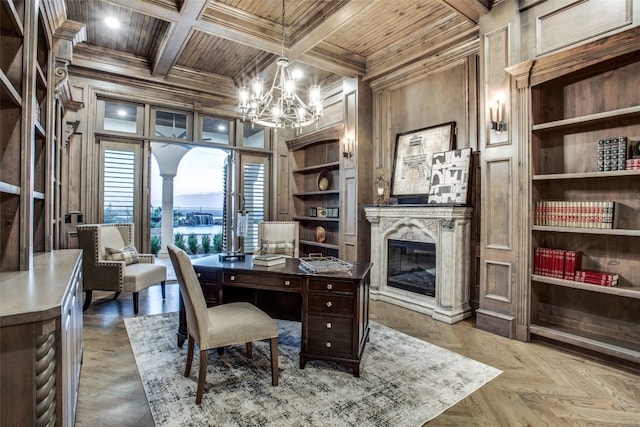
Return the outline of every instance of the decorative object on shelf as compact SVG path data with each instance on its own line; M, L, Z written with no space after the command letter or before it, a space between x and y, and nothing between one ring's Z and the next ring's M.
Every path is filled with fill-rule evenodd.
M263 80L257 76L253 81L251 91L245 86L241 87L239 94L240 100L240 107L244 121L248 120L252 123L275 128L298 128L309 125L315 121L317 127L323 112L321 93L318 85L310 85L309 92L308 105L303 102L296 92L295 80L288 71L289 61L284 55L285 33L285 0L282 0L282 24L281 55L276 64L276 72L270 90L264 94L263 89Z
M447 123L403 133L397 134L396 141L391 186L391 196L398 198L399 202L415 203L416 201L427 202L431 180L432 155L436 153L451 150L454 144L455 122Z
M384 179L382 175L379 175L376 179L375 183L376 185L376 206L379 206L388 204L387 189L388 185L388 181Z
M326 207L327 214L327 218L339 218L339 208L337 207L328 207L327 209Z
M629 141L631 148L631 157L634 159L640 159L640 140L631 140Z
M231 248L225 253L221 253L218 258L222 261L241 260L245 260L244 247L244 239L248 233L248 217L249 211L245 209L245 199L243 195L239 193L234 192L226 194L229 199L231 199L235 196L240 198L241 204L231 228ZM238 246L236 248L236 241L238 242ZM230 202L227 206L231 206Z
M431 180L428 203L468 203L469 199L469 193L468 189L471 160L471 148L465 148L463 149L454 150L434 154L432 163Z
M317 186L318 190L323 191L327 190L330 188L331 184L331 174L329 170L325 169L321 170L323 171L320 171L317 177Z
M327 208L321 207L317 207L317 217L324 218L325 218L329 215L328 214Z
M322 254L309 254L309 257L304 258L300 258L300 268L310 273L340 272L349 272L354 265L350 263L331 256L327 257L322 256Z
M500 97L496 101L496 115L494 118L493 107L489 106L490 116L490 129L495 131L496 133L500 133L506 130L507 126L504 120L504 102L501 103Z
M317 208L315 207L310 207L309 210L309 216L312 217L317 217Z
M315 237L317 242L320 243L324 243L326 238L326 230L321 226L317 226L315 229Z

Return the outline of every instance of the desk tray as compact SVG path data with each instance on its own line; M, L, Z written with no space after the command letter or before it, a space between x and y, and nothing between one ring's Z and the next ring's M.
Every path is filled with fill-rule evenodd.
M340 272L347 272L354 266L352 264L334 257L312 257L300 258L300 268L305 271L311 273Z

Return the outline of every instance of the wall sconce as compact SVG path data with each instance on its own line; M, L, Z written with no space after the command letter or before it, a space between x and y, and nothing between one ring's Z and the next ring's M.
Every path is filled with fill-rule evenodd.
M376 185L376 195L377 197L375 202L376 206L387 205L387 198L385 197L387 190L388 186L388 182L380 174L376 179L375 183Z
M351 138L344 138L343 141L343 154L342 152L343 157L347 159L351 159L353 156L353 139Z
M501 103L500 99L497 99L496 102L497 106L496 107L496 116L494 117L493 107L489 106L491 124L490 125L490 129L496 131L496 133L500 133L506 130L506 124L504 121L504 102Z

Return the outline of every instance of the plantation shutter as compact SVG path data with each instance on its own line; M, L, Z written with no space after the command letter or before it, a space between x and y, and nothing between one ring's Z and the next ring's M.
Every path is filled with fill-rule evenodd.
M135 176L136 154L132 151L126 151L106 149L103 156L104 161L103 166L103 223L134 223L135 199Z
M261 158L259 162L249 161L243 161L243 175L242 183L243 187L242 191L245 199L245 208L249 211L248 218L248 232L244 242L244 248L250 250L259 246L257 224L265 219L266 165L264 160Z

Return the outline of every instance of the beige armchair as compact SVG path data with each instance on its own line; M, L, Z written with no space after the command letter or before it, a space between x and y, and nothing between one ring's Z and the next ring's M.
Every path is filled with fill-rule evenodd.
M299 223L296 221L263 221L258 224L258 247L254 249L253 255L274 254L281 254L298 258L299 256Z
M134 238L134 229L133 224L89 224L77 226L79 246L83 251L83 289L86 294L83 309L86 310L90 306L93 290L116 291L115 299L123 291L132 292L134 313L138 314L138 293L152 285L160 283L162 288L162 297L165 298L166 267L155 263L155 257L150 254L138 254L133 244Z
M272 386L278 386L278 322L270 317L252 304L245 302L237 302L219 305L207 308L206 302L201 287L190 259L186 252L174 245L168 245L168 250L184 303L187 321L188 337L188 346L185 377L190 375L194 349L194 342L197 342L200 350L199 361L198 387L196 397L196 404L200 404L203 396L207 370L209 349L245 343L248 358L252 357L252 341L270 339Z

